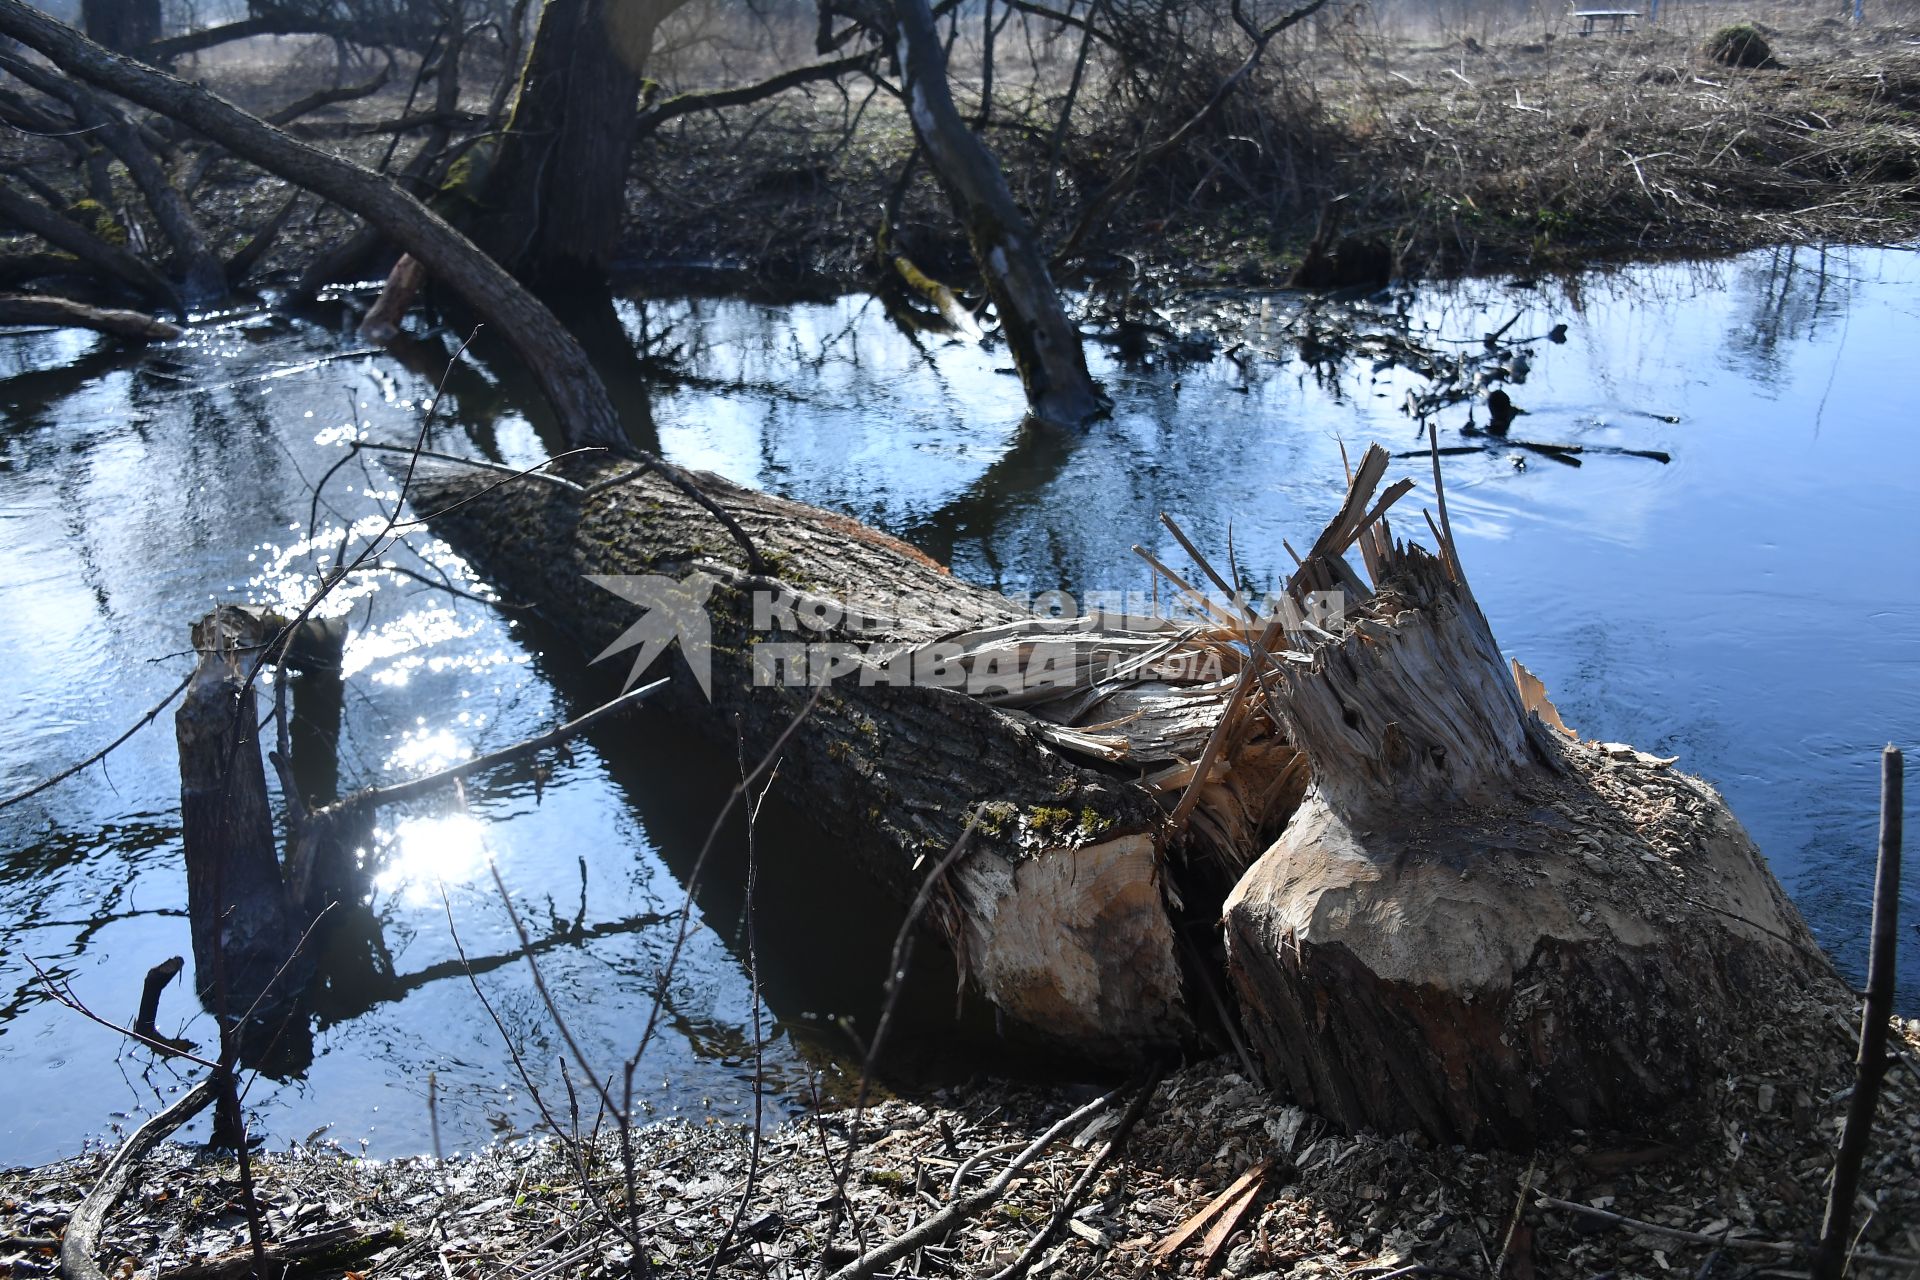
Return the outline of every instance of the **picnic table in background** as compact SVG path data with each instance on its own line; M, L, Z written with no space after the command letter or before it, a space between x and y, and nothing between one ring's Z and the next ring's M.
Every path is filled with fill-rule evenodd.
M1606 24L1606 30L1612 34L1628 33L1627 20L1642 16L1640 9L1575 9L1572 16L1582 21L1582 27L1578 34L1585 36L1593 34L1600 24Z

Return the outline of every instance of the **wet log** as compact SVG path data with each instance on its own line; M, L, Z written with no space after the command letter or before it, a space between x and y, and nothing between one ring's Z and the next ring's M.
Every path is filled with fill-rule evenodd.
M906 897L973 824L971 843L936 896L932 923L974 985L1014 1023L1085 1052L1133 1058L1188 1037L1193 1029L1172 926L1162 793L1147 778L1197 755L1219 708L1217 692L1192 688L1151 707L1125 701L1138 690L1070 690L1093 705L1089 720L1132 719L1125 745L989 694L988 657L960 658L961 637L1000 637L1002 659L1030 660L1043 625L997 594L962 582L912 547L843 516L700 475L697 482L730 510L759 547L770 574L750 574L736 545L705 511L656 474L597 471L500 486L497 472L423 462L410 500L454 546L508 597L534 605L587 651L627 662L620 641L674 611L661 590L678 584L684 621L671 654L673 708L732 753L738 733L753 759L807 711L784 748L777 782L789 801L846 844L852 863ZM1243 793L1222 783L1206 809L1208 832L1239 823ZM1182 726L1157 738L1152 715L1173 706ZM906 654L887 675L856 664ZM833 680L809 712L814 684ZM1077 647L1092 640L1068 630L1060 635ZM934 684L942 665L960 684ZM906 674L922 683L882 683Z
M47 295L0 294L0 324L13 325L43 324L88 329L137 341L163 340L179 337L182 331L178 326L144 313L121 309L93 307L73 300Z
M1528 709L1441 529L1442 555L1395 541L1383 519L1357 534L1373 580L1369 590L1338 555L1355 536L1326 538L1299 573L1305 581L1344 582L1356 595L1347 618L1281 674L1270 691L1294 742L1312 763L1314 785L1281 834L1229 896L1225 909L1228 961L1246 1031L1278 1086L1343 1126L1420 1131L1439 1141L1521 1145L1569 1129L1644 1129L1714 1076L1727 1045L1804 993L1833 993L1834 981L1808 931L1745 833L1710 787L1626 746L1577 743ZM1362 511L1386 460L1376 449L1365 460L1342 520Z
M182 830L196 987L205 1005L226 1023L292 1000L305 989L305 975L288 971L304 927L284 885L256 728L260 718L248 675L270 633L256 614L223 606L193 627L193 644L200 660L175 719L181 772Z

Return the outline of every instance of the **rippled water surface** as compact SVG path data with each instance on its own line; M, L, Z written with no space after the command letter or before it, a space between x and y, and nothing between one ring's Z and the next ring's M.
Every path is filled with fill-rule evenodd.
M1805 250L1590 275L1569 283L1486 281L1417 290L1407 310L1435 338L1471 341L1516 313L1516 336L1568 324L1564 345L1538 343L1514 434L1534 440L1667 451L1671 465L1590 450L1577 468L1514 450L1448 458L1449 505L1467 569L1503 646L1543 677L1571 725L1669 755L1721 787L1846 972L1862 962L1881 743L1911 740L1920 716L1920 466L1914 462L1914 353L1920 350L1920 254ZM1420 444L1400 405L1416 378L1362 364L1331 375L1247 346L1183 365L1094 354L1118 406L1112 419L1074 437L1025 431L1004 352L904 339L865 297L785 305L674 295L622 303L625 334L675 354L679 376L647 385L639 364L619 371L629 422L676 460L859 516L952 560L957 573L1009 591L1145 589L1136 542L1180 560L1156 519L1163 510L1250 583L1273 584L1338 499L1339 443ZM392 481L349 462L310 517L311 488L354 438L409 440L454 342L434 334L403 355L362 352L337 310L294 318L254 310L203 319L183 340L132 354L75 332L0 334L0 794L11 794L111 741L183 678L187 625L215 600L298 600L349 524L377 516ZM512 768L468 793L388 812L368 854L371 902L331 930L311 1031L247 1097L276 1145L320 1130L353 1148L396 1154L428 1147L430 1071L448 1150L529 1128L535 1118L504 1043L557 1088L556 1044L487 867L497 865L576 1031L609 1071L631 1050L674 936L686 875L739 766L655 715L602 725L545 779ZM189 948L177 823L177 769L169 712L87 773L0 815L0 1162L42 1161L146 1108L176 1077L43 996L29 956L109 1018L130 1018L148 965ZM344 593L352 629L343 703L296 708L309 723L339 723L338 771L306 763L310 790L390 780L528 737L605 699L619 680L540 628L427 584L463 568L426 539ZM872 1019L897 910L839 869L834 850L775 804L763 815L761 944L770 1081L776 1106L834 1087ZM728 831L701 891L663 1026L637 1077L656 1114L749 1115L754 1002L744 963L740 833ZM547 450L520 383L484 345L463 356L443 395L436 447L528 464ZM962 1071L993 1031L973 1009L952 1053L952 978L933 964L920 973L904 1039L921 1074ZM179 986L162 1003L162 1030L211 1040L211 1023ZM489 1019L461 964L448 916L506 1035ZM1277 348L1295 304L1274 299L1263 332ZM1902 1007L1920 1012L1920 962L1903 965ZM1458 444L1464 408L1442 414L1443 444Z

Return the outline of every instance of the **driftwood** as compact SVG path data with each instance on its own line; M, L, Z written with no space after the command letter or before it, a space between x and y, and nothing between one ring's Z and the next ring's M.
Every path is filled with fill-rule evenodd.
M127 1188L145 1154L213 1101L217 1091L213 1079L202 1079L169 1106L146 1121L116 1151L88 1194L70 1217L60 1249L61 1270L71 1280L105 1280L104 1274L93 1258L106 1218Z
M76 301L47 295L0 294L0 324L13 325L43 324L91 329L118 337L139 341L172 339L182 335L179 326L146 314L129 310L93 307Z

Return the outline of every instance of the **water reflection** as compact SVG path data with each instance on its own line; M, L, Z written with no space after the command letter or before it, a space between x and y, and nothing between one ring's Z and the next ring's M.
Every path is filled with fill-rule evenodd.
M1452 519L1497 635L1548 683L1571 724L1670 755L1722 786L1843 966L1859 961L1869 887L1876 747L1920 718L1912 518L1920 477L1899 465L1905 391L1884 370L1904 368L1920 330L1910 302L1920 258L1900 253L1781 251L1719 265L1603 271L1572 281L1487 281L1411 293L1399 307L1427 337L1469 343L1512 318L1522 335L1569 325L1566 345L1539 344L1521 399L1532 438L1672 453L1672 466L1595 453L1577 470L1484 452L1448 460ZM586 318L632 431L679 461L869 519L926 547L968 577L1014 591L1148 589L1133 543L1183 565L1156 518L1164 510L1254 589L1269 590L1336 499L1341 443L1420 444L1400 407L1423 380L1399 368L1299 357L1293 300L1222 295L1205 303L1238 328L1219 352L1102 345L1095 359L1117 402L1114 419L1074 436L1022 431L1020 389L1003 352L923 335L910 344L865 297L768 303L681 294L636 296ZM486 335L448 365L462 334L430 332L392 355L360 352L338 305L299 314L233 313L140 354L71 333L0 336L0 651L2 792L10 793L108 742L180 679L186 624L218 599L301 600L345 540L368 537L394 501L393 482L369 462L350 461L315 504L311 487L355 439L409 440L427 401L442 400L433 445L526 466L553 446L523 374ZM368 893L329 923L309 1047L249 1097L276 1143L321 1128L382 1153L425 1146L425 1072L438 1071L448 1145L470 1145L533 1121L499 1034L479 1009L447 924L540 1084L558 1085L554 1038L486 863L497 863L545 973L596 1061L628 1054L678 921L691 861L738 772L738 761L645 711L591 732L566 759L508 767L472 789L465 813L444 797L385 813L364 843ZM0 1160L41 1160L152 1099L168 1075L43 999L17 957L34 954L111 1016L131 1013L147 965L186 948L175 752L164 718L94 770L0 816L0 1079L21 1104L0 1125ZM335 597L348 637L343 682L294 681L294 761L310 799L432 770L530 736L607 699L623 672L591 668L535 619L487 605L447 548L426 537ZM774 1090L798 1098L852 1046L838 1020L870 1025L896 910L776 801L764 817L761 939ZM731 831L692 904L696 926L646 1071L653 1108L738 1117L748 1102L741 842ZM900 1043L951 1072L953 974L923 970ZM170 996L161 1029L210 1041L212 1028ZM1443 445L1465 443L1460 407L1442 413ZM967 1027L991 1045L986 1012L966 1007Z

